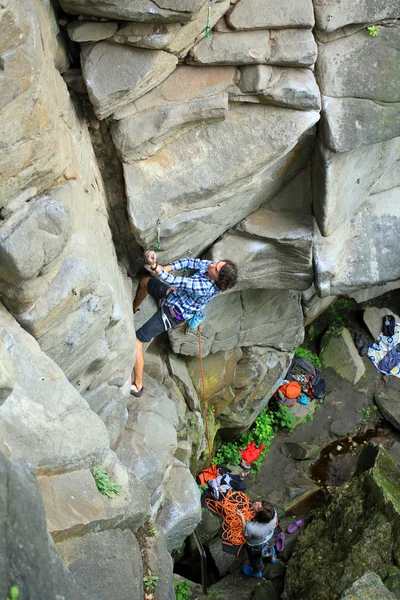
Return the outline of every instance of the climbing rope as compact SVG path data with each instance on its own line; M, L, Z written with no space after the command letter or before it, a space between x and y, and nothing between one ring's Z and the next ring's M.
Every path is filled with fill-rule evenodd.
M211 14L212 4L212 0L209 0L208 4L207 17L207 24L205 30L205 36L206 38L210 38L212 36L211 23Z
M242 512L246 521L251 520L255 515L249 497L244 493L239 491L229 490L226 495L222 500L216 500L212 498L208 498L204 501L208 509L215 514L219 515L222 519L222 539L223 543L233 546L239 546L237 555L246 541L243 535L243 530L242 523L237 514L237 509Z
M157 250L160 250L161 248L161 222L159 218L158 219L156 224L157 226Z
M203 409L205 425L205 431L208 448L209 460L210 466L212 466L212 455L210 439L209 428L207 414L207 407L205 393L205 385L203 364L202 355L201 329L200 325L197 328L199 353L200 369L202 385L202 393Z

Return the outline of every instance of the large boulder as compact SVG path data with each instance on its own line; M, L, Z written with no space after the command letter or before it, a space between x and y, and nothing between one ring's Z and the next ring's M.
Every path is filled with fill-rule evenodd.
M361 456L357 475L334 493L332 502L319 513L298 539L291 559L287 568L283 598L287 600L300 597L306 600L335 600L367 571L373 571L383 579L387 576L391 564L398 561L400 548L398 534L400 523L399 509L400 505L399 489L400 473L393 461L382 447L368 447Z
M214 245L212 251L214 257L228 257L237 264L239 272L238 282L235 289L287 289L304 291L309 288L313 279L312 254L313 232L312 217L303 213L291 212L274 212L264 208L260 208L240 222L231 233L224 234L223 238Z
M197 64L232 65L265 64L293 67L309 67L314 64L317 56L317 48L311 31L298 29L284 29L280 30L250 31L243 31L228 33L214 33L211 39L203 39L190 50L190 62Z
M363 320L373 339L377 340L382 331L383 324L383 320L386 315L392 315L394 318L396 323L400 323L400 317L390 309L386 308L367 307L363 313Z
M185 22L191 19L196 12L200 9L205 0L159 0L156 2L152 0L136 0L133 4L131 0L116 0L111 4L106 0L101 0L94 2L91 0L61 0L60 4L67 13L82 15L91 15L97 17L104 17L130 21L149 22Z
M370 196L357 213L350 217L329 237L322 238L316 230L315 235L314 255L316 276L315 283L318 292L322 295L347 295L361 288L367 288L384 282L396 280L400 275L399 263L396 258L397 254L396 234L400 215L400 206L398 202L399 187L393 188Z
M345 152L335 153L324 146L321 139L318 139L312 159L313 163L313 204L318 226L323 236L328 236L335 232L349 217L358 212L365 201L369 199L374 200L373 195L400 185L400 175L398 158L400 150L400 136L388 141L359 147Z
M111 130L114 143L123 162L129 163L146 158L154 154L178 135L200 123L225 118L228 110L228 94L219 94L211 97L199 99L180 104L174 104L146 111L118 121L112 126Z
M107 41L82 46L81 55L82 73L88 90L88 94L98 118L103 119L130 102L143 95L162 81L174 70L177 63L177 58L169 53L141 48L135 48Z
M40 477L39 481L46 513L47 527L55 542L61 541L67 538L115 528L137 530L150 516L149 493L144 484L121 464L111 451L102 466L112 482L121 486L120 495L115 495L109 498L99 492L92 474L89 470L81 470L70 473L48 477Z
M357 580L340 598L340 600L394 600L395 596L391 593L382 581L380 577L373 572L369 571Z
M0 16L0 53L2 57L0 91L0 142L2 158L2 170L0 176L0 207L3 206L23 189L33 185L40 192L47 188L57 179L64 176L69 178L75 174L75 158L71 145L70 124L73 117L71 101L64 83L54 64L57 56L57 44L44 4L38 1L22 0L18 2L13 0L2 6Z
M10 449L12 458L23 458L28 456L38 472L45 474L89 467L102 462L109 445L109 439L105 426L96 414L91 411L87 403L68 381L59 367L42 351L34 338L21 328L2 305L0 311L0 337L10 355L15 375L15 383L12 392L0 408L0 436Z
M400 392L392 389L388 389L384 391L379 391L374 395L374 399L381 412L384 417L396 430L400 430L400 410L399 408Z
M366 0L342 0L339 11L337 9L337 3L333 0L313 0L315 13L316 23L318 29L326 32L332 32L347 25L354 24L366 24L375 23L385 19L394 19L398 18L399 12L398 0L388 0L373 2Z
M57 550L63 558L77 583L84 598L102 600L106 600L115 596L116 588L118 589L118 599L123 600L143 597L143 569L140 548L136 538L130 530L123 531L116 529L109 531L104 531L88 534L82 537L70 538L57 544Z
M207 317L202 326L202 350L203 356L220 351L232 350L237 347L260 345L275 348L279 350L288 351L294 350L302 342L304 334L302 313L299 293L281 290L261 290L256 292L251 289L218 296L207 306ZM190 330L185 334L182 329L177 329L168 332L174 352L198 357L198 344L196 330Z
M322 339L320 357L324 367L330 367L342 377L350 382L354 385L361 377L365 373L365 368L362 360L354 344L349 331L345 328L335 332L327 332Z
M314 14L312 0L299 0L295 2L291 0L285 0L277 5L271 3L267 3L263 0L242 0L233 7L227 18L229 25L234 29L252 29L275 28L308 27L312 28L314 24Z
M247 100L249 94L255 94L260 102L266 104L270 104L300 110L320 110L321 106L320 93L313 73L308 69L295 69L275 67L264 65L253 65L241 68L241 77L239 85L240 90ZM240 101L241 97L234 92L229 94L231 99Z
M168 481L164 483L165 495L162 506L158 513L156 522L157 526L161 528L166 538L166 544L169 551L179 547L185 539L195 528L201 520L200 492L196 483L187 467L175 459L173 462L171 472Z
M288 110L260 105L250 106L232 106L225 121L203 125L185 134L145 161L140 161L132 165L124 164L125 181L128 200L128 213L132 228L139 243L145 247L153 247L157 241L156 215L161 221L161 252L158 257L162 265L177 257L186 255L189 243L194 254L198 254L230 227L236 224L278 192L283 181L303 166L308 154L310 137L305 136L292 156L290 152L305 132L313 126L319 117L317 112ZM187 224L189 220L193 224L189 242L187 234ZM141 205L136 202L139 195L142 199Z

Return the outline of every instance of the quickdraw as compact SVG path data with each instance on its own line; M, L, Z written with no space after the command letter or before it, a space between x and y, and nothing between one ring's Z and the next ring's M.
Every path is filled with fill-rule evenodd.
M212 36L211 21L211 14L212 4L212 0L209 0L207 14L207 24L205 30L205 36L206 38L210 38Z
M157 250L160 250L161 248L161 222L159 218L158 217L157 224Z

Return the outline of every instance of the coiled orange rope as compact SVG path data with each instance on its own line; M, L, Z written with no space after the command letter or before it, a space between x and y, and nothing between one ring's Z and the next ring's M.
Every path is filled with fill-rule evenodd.
M242 523L237 514L237 509L242 512L246 521L251 520L255 515L249 497L244 493L239 491L229 490L224 498L220 500L216 500L212 498L208 498L204 501L208 509L222 518L222 541L228 545L239 546L237 555L246 541L243 535Z

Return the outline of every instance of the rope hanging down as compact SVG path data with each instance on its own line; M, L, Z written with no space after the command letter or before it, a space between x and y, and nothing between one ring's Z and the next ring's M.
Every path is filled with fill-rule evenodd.
M207 413L207 409L205 393L205 386L203 365L202 354L201 329L200 324L197 328L199 353L200 369L202 385L202 393L203 409L205 425L205 431L208 448L209 460L210 466L212 466L212 455L210 439L208 422Z
M211 23L211 14L212 4L212 0L209 0L208 4L207 19L207 24L205 30L205 36L206 38L210 38L212 36Z

